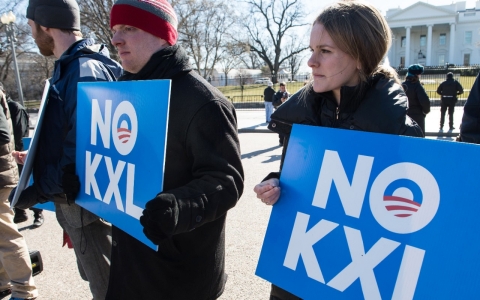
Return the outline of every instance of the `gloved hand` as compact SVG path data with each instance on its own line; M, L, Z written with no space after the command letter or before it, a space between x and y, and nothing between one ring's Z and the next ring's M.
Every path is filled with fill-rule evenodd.
M178 218L178 207L176 198L173 194L165 193L161 193L147 203L140 220L141 225L144 227L143 231L147 238L151 240L154 244L158 245L161 240L171 237L174 233Z
M21 193L19 198L15 206L17 208L23 209L27 209L39 203L44 203L48 201L48 199L41 195L38 191L34 185L28 187ZM13 201L14 193L15 195L16 188L14 188L11 192L8 198L9 198L10 202Z
M67 200L68 203L73 203L78 194L80 190L80 184L79 177L76 175L75 170L75 164L73 163L71 164L66 165L61 169L63 170L62 183L63 192L65 193Z

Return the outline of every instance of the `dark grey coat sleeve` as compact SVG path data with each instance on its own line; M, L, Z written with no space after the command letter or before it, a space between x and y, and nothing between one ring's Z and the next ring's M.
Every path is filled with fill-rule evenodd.
M464 112L460 129L460 140L464 142L480 144L480 91L479 74L476 79L465 104L464 108Z

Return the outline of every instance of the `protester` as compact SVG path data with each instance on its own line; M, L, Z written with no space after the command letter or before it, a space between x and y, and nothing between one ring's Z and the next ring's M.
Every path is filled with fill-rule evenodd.
M462 122L460 128L460 134L456 141L460 141L470 143L480 144L480 83L480 73L479 73L471 89L468 97L464 107L464 113L462 118Z
M285 82L281 82L279 86L279 91L276 92L273 97L273 106L274 106L276 110L281 105L290 97L290 93L287 91ZM284 135L283 133L279 133L279 145L282 146L284 145Z
M270 80L267 85L268 85L266 89L265 87L264 94L264 98L266 117L266 123L269 123L271 119L271 115L273 112L273 104L272 104L274 93L275 95L275 91L272 86L273 86L273 84Z
M105 45L94 44L93 39L83 39L80 30L80 15L78 4L73 0L30 0L27 9L27 19L32 31L32 35L41 53L46 56L54 55L58 60L56 61L44 114L43 122L33 165L34 184L26 189L21 194L16 207L25 209L35 204L53 200L55 204L56 216L59 223L68 235L73 244L80 274L84 280L88 281L94 300L105 298L109 277L111 245L111 226L92 213L74 203L80 187L78 177L75 173L75 165L77 82L110 81L121 75L122 70L119 64L109 58L108 50ZM21 161L21 152L15 152L16 159Z
M24 149L23 137L29 137L29 116L27 110L19 103L13 100L6 92L2 83L0 81L0 88L6 96L12 121L14 137L15 151L23 151ZM38 208L34 208L30 208L34 213L34 221L32 227L37 228L44 224L43 210ZM28 220L28 216L27 211L19 208L15 208L14 213L14 223L20 223L24 222ZM20 175L23 168L23 164L17 164Z
M10 207L10 203L8 197L13 188L18 184L18 169L12 156L12 152L14 149L14 141L12 125L6 97L1 88L0 90L0 193L1 202L0 209L0 230L1 234L0 243L0 299L12 294L12 299L34 299L39 295L33 279L31 262L29 252L23 236L18 230L17 226L13 221L14 214Z
M408 98L408 106L407 115L415 121L421 128L423 133L425 134L425 119L426 115L430 112L430 100L423 86L420 82L420 77L424 70L424 67L418 64L413 65L409 66L407 75L405 80L402 85L405 92Z
M162 79L171 80L171 84L163 191L147 203L140 220L146 237L158 246L158 253L113 225L113 241L111 271L107 299L180 299L216 299L222 294L227 277L225 273L225 230L227 211L235 206L243 191L243 173L237 129L236 113L232 104L214 87L192 70L185 50L177 44L177 20L175 12L166 0L143 1L139 0L119 0L112 6L110 24L113 34L112 43L117 49L126 74L119 80L128 81ZM151 137L155 138L155 133L151 131ZM142 174L147 181L148 174ZM162 166L157 167L162 172Z
M380 65L381 61L386 54L391 43L391 32L385 19L377 9L367 3L354 1L342 1L327 7L314 21L310 38L310 46L312 53L308 63L312 70L313 80L293 96L273 113L269 128L276 132L285 134L285 145L281 160L281 167L287 150L290 132L294 123L343 129L422 137L423 133L417 124L407 116L407 98L393 69ZM259 199L267 205L274 205L279 198L281 191L280 173L271 173L259 184L255 186L254 191ZM290 293L272 284L270 299L300 299ZM355 141L344 141L349 144Z
M441 109L440 130L443 130L444 123L445 119L445 115L448 107L449 121L449 130L455 129L453 125L453 118L455 105L458 99L457 96L463 93L463 88L459 82L453 78L453 73L449 72L447 75L447 79L441 83L437 89L437 93L441 96Z

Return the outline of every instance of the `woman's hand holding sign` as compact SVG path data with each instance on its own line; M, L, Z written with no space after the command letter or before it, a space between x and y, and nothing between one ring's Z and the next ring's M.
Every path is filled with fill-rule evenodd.
M254 191L257 195L257 198L261 199L262 202L268 205L272 205L276 203L278 200L280 195L281 189L279 185L279 180L275 178L271 178L259 184L258 184L254 187Z

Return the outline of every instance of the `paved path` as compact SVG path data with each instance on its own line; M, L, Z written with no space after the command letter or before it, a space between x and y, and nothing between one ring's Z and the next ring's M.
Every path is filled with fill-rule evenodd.
M245 186L243 195L236 207L230 210L228 214L226 229L226 269L228 276L226 288L220 300L261 300L268 299L270 284L254 274L271 209L256 198L253 189L254 185L261 181L269 172L278 170L282 148L277 146L278 140L276 134L240 133L241 150L245 176ZM45 224L36 230L31 228L33 217L23 223L19 224L19 228L26 239L29 249L40 251L44 262L44 271L38 275L34 277L40 293L38 300L57 300L61 299L78 300L88 300L92 299L87 283L82 280L78 274L73 249L62 248L62 231L56 220L53 212L45 211Z
M461 121L463 114L463 107L459 106L455 108L454 117L454 125L455 129L452 131L448 131L448 112L446 116L446 123L444 127L445 131L439 131L440 113L440 107L432 107L431 111L426 118L426 136L445 136L449 137L458 135ZM266 119L264 110L260 109L252 110L240 109L237 110L238 126L240 132L262 132L266 133L270 132L267 127Z

